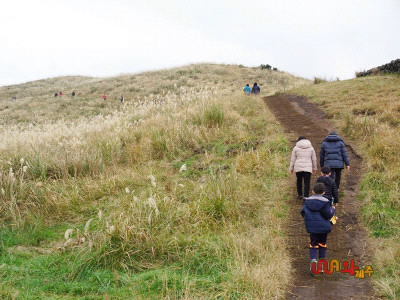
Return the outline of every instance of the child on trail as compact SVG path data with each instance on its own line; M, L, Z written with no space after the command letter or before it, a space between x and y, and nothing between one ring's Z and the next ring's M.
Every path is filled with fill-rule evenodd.
M260 94L260 87L256 84L258 83L254 83L253 87L252 88L252 92L255 96L256 95Z
M104 93L102 97L104 101L105 99L106 101L106 95Z
M325 192L324 197L328 199L328 200L332 202L335 207L339 200L338 197L338 193L335 181L330 177L331 173L330 167L326 166L325 166L321 168L321 176L317 178L317 179L316 183L321 182L325 184Z
M56 98L58 95L57 91L54 95Z
M331 173L330 177L335 180L338 191L340 186L341 174L345 164L346 166L346 170L350 170L350 163L344 141L341 139L335 131L331 131L329 135L325 138L321 145L320 154L320 167L329 166L331 169Z
M61 91L59 92L59 96L62 96L63 95Z
M307 231L310 235L309 253L312 264L317 262L317 253L320 260L321 259L326 257L327 245L326 245L328 233L331 233L331 226L330 220L333 216L335 212L335 208L330 205L330 201L323 196L325 192L325 185L318 181L313 188L313 196L306 198L302 208L301 213L304 219Z
M72 97L76 96L75 95L75 91L72 92Z
M298 199L303 199L303 194L305 198L309 196L311 175L316 173L317 168L316 153L309 140L307 140L304 136L300 136L295 146L292 151L291 159L289 169L290 174L296 173L297 181L297 189ZM304 180L304 195L302 188L303 178Z
M243 89L244 94L249 95L251 94L251 87L250 89L249 84L246 84L246 85Z
M124 103L124 98L121 94L120 102L121 100L121 103Z

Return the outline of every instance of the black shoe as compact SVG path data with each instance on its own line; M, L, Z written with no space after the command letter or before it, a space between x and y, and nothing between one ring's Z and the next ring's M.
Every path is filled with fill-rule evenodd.
M298 194L297 199L303 199L303 196L299 195Z

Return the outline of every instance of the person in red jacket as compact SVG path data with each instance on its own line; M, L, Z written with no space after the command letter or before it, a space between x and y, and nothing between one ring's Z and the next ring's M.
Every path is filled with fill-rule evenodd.
M102 97L103 97L103 100L106 100L106 95L104 93Z

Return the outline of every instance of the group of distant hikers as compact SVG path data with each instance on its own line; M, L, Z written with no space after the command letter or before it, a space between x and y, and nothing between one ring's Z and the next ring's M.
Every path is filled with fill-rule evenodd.
M60 92L56 92L54 95L55 97L62 96L63 96L63 94L60 90ZM120 100L121 103L124 103L124 96L121 95ZM102 98L104 99L102 100L106 100L107 98L106 94L103 94ZM72 97L75 97L76 94L74 90L72 93Z
M260 94L260 87L256 84L258 83L254 83L252 88L250 88L249 84L246 84L245 88L244 86L243 89L243 93L247 95L251 95L252 94L256 95Z
M312 190L313 195L309 198L311 174L315 174L317 170L317 164L316 153L310 141L303 136L300 136L292 152L289 170L291 174L295 173L297 178L297 199L305 199L301 210L301 214L304 219L307 231L310 235L309 253L311 261L310 267L318 263L317 254L319 259L325 259L327 247L326 243L328 234L331 232L332 224L336 223L335 209L339 201L339 189L341 178L341 173L345 166L348 171L350 168L350 162L344 142L335 131L331 131L321 144L320 155L321 176L317 178ZM304 182L304 191L303 188L303 180Z
M63 92L62 94L61 90L58 94L57 91L54 95L55 97L62 96L63 96ZM75 92L72 92L72 97L76 96L75 95Z

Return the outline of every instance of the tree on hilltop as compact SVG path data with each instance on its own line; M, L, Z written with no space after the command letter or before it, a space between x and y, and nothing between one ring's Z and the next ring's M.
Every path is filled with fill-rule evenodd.
M260 65L261 70L268 69L266 70L271 70L272 66L268 64L265 65L263 64Z

